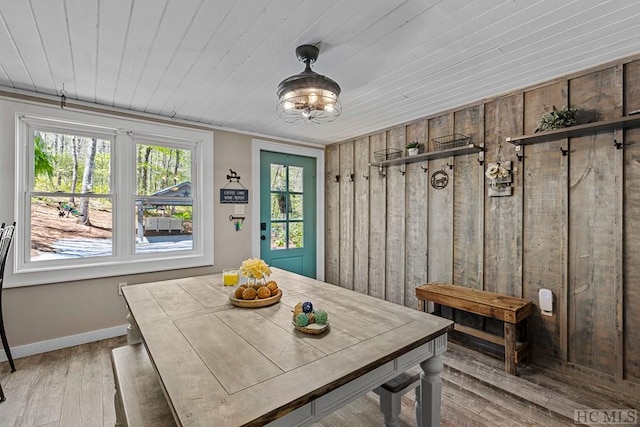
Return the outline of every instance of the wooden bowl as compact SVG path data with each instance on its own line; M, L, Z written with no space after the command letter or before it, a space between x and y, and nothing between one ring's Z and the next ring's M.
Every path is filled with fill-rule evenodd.
M235 306L247 308L256 308L268 306L272 305L276 303L281 299L282 295L282 290L278 288L277 294L268 298L261 299L247 300L234 298L236 297L230 294L229 298L230 302Z
M295 321L291 322L294 324L296 330L308 334L317 335L322 333L326 331L329 325L329 323L323 324L311 323L304 327L295 325Z

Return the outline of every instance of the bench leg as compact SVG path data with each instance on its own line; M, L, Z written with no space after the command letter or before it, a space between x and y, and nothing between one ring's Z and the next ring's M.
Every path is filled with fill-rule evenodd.
M515 357L516 349L516 325L508 322L504 322L504 329L505 351L505 373L513 375L517 375L517 370Z
M421 299L417 299L417 310L422 312L433 313L434 313L435 309L434 303L432 302Z
M116 420L115 421L115 427L124 427L125 425L123 421L124 419L122 407L118 390L116 389L115 393L114 394L114 403Z
M384 416L384 427L397 427L401 410L401 393L392 393L386 390L382 387L380 387L376 390L379 396L380 405L380 409Z
M417 427L438 427L440 424L441 402L441 395L442 387L440 375L443 369L443 363L440 356L435 356L420 363L423 372L421 375L421 384L419 388L421 396L420 401L420 412L417 421Z

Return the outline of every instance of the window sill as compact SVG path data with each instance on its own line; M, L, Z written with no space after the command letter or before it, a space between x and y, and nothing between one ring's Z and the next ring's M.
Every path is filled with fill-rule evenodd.
M212 258L201 255L186 255L188 256L159 259L149 259L130 261L121 261L105 262L93 264L77 265L71 268L67 266L56 268L49 267L40 269L24 270L6 277L4 288L13 288L38 285L58 283L135 274L141 274L175 270L179 269L214 266Z

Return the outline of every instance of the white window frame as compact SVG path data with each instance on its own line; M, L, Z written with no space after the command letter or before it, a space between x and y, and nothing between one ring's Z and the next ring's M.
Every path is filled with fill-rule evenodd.
M16 237L14 241L14 272L5 272L6 287L24 286L94 278L153 272L213 265L213 192L208 190L205 183L213 183L213 132L107 116L52 109L45 107L32 107L41 114L31 112L16 113L16 176L15 215L17 224ZM30 218L33 166L33 128L41 130L92 136L111 140L111 188L113 212L113 254L109 256L73 259L30 261ZM192 172L191 192L193 199L193 249L158 253L135 253L135 232L134 203L138 196L136 192L136 143L144 143L190 149L192 157Z

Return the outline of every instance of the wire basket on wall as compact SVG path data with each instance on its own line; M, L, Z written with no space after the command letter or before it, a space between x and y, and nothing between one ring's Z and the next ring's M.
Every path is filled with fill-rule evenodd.
M393 159L400 158L402 154L402 150L393 148L387 148L387 149L376 151L374 152L375 160L378 161L383 161Z
M434 145L434 150L441 150L465 146L469 144L470 137L459 133L455 133L453 134L444 136L436 138L432 138Z

